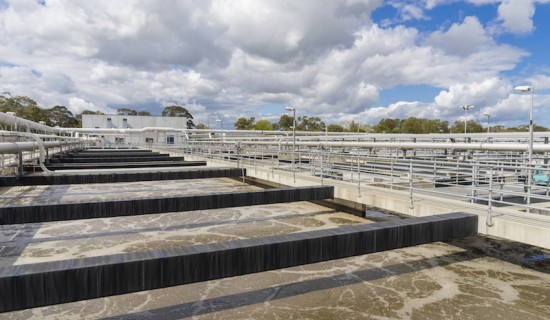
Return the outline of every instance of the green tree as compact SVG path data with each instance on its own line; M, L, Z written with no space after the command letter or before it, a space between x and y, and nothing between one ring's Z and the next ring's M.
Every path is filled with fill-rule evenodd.
M273 129L273 128L270 121L263 119L265 120L260 120L255 124L254 129L256 130L260 130L269 131Z
M325 123L318 117L312 117L304 116L297 119L300 121L299 124L296 125L296 130L305 131L324 131L325 125Z
M476 120L468 120L467 123L467 133L479 133L484 132L484 129L482 125ZM458 120L453 123L453 124L451 128L451 133L464 133L464 121Z
M0 112L12 112L16 113L18 117L34 121L45 121L46 111L38 106L38 104L32 99L28 97L24 96L12 96L9 92L5 92L0 95Z
M278 122L279 128L279 130L288 131L292 129L294 118L285 114L281 116Z
M117 109L117 114L122 115L137 115L137 111L133 109L127 108L121 108Z
M176 105L172 105L165 107L165 108L162 113L162 116L167 117L186 117L187 119L187 129L191 129L195 128L195 124L193 122L193 117L191 113L184 107Z
M425 119L421 119L423 120L422 125L422 133L448 133L449 131L449 126L448 121L444 121L437 119L431 119L427 120Z
M209 129L205 124L201 123L200 123L196 125L196 129Z
M329 132L343 132L344 130L344 129L341 125L333 124L329 124L327 130Z
M9 92L5 92L0 95L0 112L14 112L18 117L33 121L35 122L44 121L48 124L48 110L42 108L32 99L28 97L24 96L12 96Z
M147 111L140 111L136 114L139 116L151 116L151 113Z
M238 130L250 130L254 129L255 125L255 117L246 118L244 117L240 117L234 124L235 128Z
M68 127L77 127L79 124L78 120L73 116L72 112L68 110L65 106L56 105L48 110L49 114L48 120L49 124L53 126Z
M25 119L30 120L35 122L44 121L46 124L51 125L48 120L49 116L49 111L45 109L41 108L36 104L30 104L25 107L22 108L17 111L16 112L17 116Z
M351 121L348 127L349 127L349 132L365 132L364 130L360 128L360 124L358 122L352 121Z
M401 120L399 119L387 118L389 119L382 119L374 128L374 132L379 133L400 133L400 124Z
M420 119L415 117L410 117L400 122L402 123L400 125L400 130L402 133L406 133L417 134L424 133L423 130L422 126L423 122L424 119Z

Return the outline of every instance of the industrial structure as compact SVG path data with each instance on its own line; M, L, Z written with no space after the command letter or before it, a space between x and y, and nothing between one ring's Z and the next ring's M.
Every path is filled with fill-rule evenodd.
M101 138L102 143L110 146L135 145L150 145L155 143L174 144L180 144L183 142L182 135L175 134L175 130L187 129L187 117L181 117L147 116L131 115L109 114L96 115L98 114L82 114L82 128L89 129L120 129L116 131L102 130L96 130L98 138ZM124 129L151 129L145 134L139 136L135 135L126 134ZM167 133L168 128L175 129L171 132ZM160 128L155 132L154 128Z
M409 135L228 130L203 130L168 127L126 116L103 116L85 128L53 128L0 112L1 134L0 151L3 174L0 178L3 194L0 198L0 238L4 246L0 252L0 309L9 319L25 317L27 310L62 303L98 303L91 298L124 299L119 295L158 289L160 293L170 287L295 267L318 269L307 273L318 274L324 267L320 263L390 250L433 244L429 251L449 241L477 235L536 247L524 251L538 253L529 259L547 259L545 253L550 247L549 133L534 133L531 145L526 133ZM414 273L423 273L424 264L445 266L456 259L459 263L477 257L471 247L465 252L450 253L434 260L384 266L381 270L391 270L392 277L408 273L411 265L422 266ZM251 304L269 300L281 292L277 289L275 294L251 291ZM243 295L224 293L223 299L240 302ZM192 310L191 306L177 304L174 308L178 314ZM198 312L216 312L216 307L207 307ZM148 312L172 312L159 308ZM366 277L372 280L377 277L374 272ZM323 282L313 282L325 290Z

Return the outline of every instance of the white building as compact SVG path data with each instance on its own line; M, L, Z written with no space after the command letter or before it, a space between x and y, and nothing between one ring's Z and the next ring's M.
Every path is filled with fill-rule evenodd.
M136 115L106 115L82 114L82 128L107 129L128 129L161 128L186 129L187 117L138 116ZM136 134L121 131L120 132L102 133L98 133L106 144L129 145L158 144L156 143L177 144L183 142L184 136L182 132L165 132L161 130Z

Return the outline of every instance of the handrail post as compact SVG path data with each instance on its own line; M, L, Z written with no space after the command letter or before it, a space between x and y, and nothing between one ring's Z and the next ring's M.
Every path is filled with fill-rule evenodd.
M488 202L488 212L486 224L489 228L493 226L492 217L492 202L493 174L493 167L489 167L490 172L489 177L489 188L487 204Z
M409 209L414 209L413 196L413 161L411 157L410 161L409 176L409 201L410 199L409 205Z

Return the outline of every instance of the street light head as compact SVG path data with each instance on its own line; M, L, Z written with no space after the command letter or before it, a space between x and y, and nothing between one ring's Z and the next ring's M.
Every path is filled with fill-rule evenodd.
M514 91L519 92L531 92L532 88L532 86L516 86L514 89Z
M284 108L289 111L294 111L295 109L296 108L286 107Z
M475 106L471 105L464 105L460 107L463 108L465 110L469 110L475 108Z
M490 116L490 113L488 112L484 112L483 115L486 116Z

